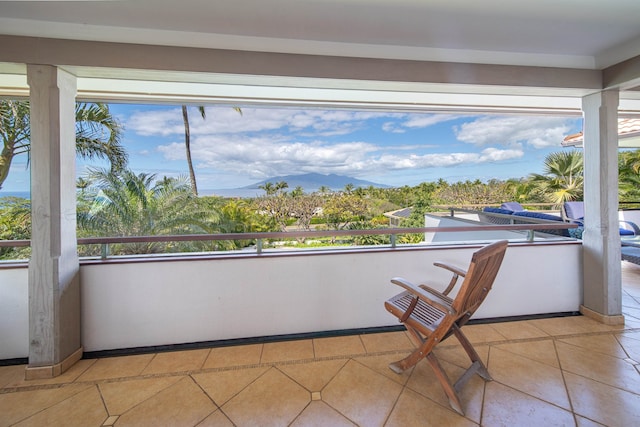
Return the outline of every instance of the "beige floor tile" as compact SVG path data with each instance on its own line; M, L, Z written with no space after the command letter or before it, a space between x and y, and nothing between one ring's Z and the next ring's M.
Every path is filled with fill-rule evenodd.
M454 338L452 337L436 347L433 353L442 361L446 361L462 368L467 369L471 364L471 360L460 343ZM481 360L486 364L488 360L489 346L482 344L476 344L473 346Z
M484 343L506 341L506 337L501 334L494 328L488 324L480 324L478 325L467 325L462 328L463 332L471 343Z
M557 342L557 348L559 357L563 371L573 373L579 375L635 393L640 395L640 377L633 365L622 359L598 353L584 351L584 349L560 342Z
M625 351L628 357L636 361L636 362L640 363L640 339L631 338L625 335L618 335L617 338L620 344ZM637 337L640 338L640 336Z
M409 353L402 353L400 354L396 354L373 356L364 356L355 358L356 361L402 385L407 383L413 371L413 367L400 374L396 373L389 368L389 364L399 361Z
M325 388L322 392L322 400L359 426L381 426L389 415L402 389L402 386L386 377L381 375L357 362L350 360L338 374Z
M4 387L28 387L44 385L49 385L70 383L74 381L92 365L97 361L94 359L85 359L77 362L69 369L61 375L53 378L30 380L25 380L25 365L5 367L8 368L14 368L7 372L13 372L12 379L7 378L8 382L4 383ZM3 380L1 370L0 372L0 384Z
M300 340L298 341L289 341L270 343L264 344L260 363L272 363L301 360L310 360L314 358L314 353L312 340Z
M571 410L561 370L556 368L498 348L492 348L490 354L489 369L494 380L508 386L568 410Z
M15 425L23 427L32 426L36 427L47 426L83 427L90 426L101 426L108 417L108 415L96 386L92 386L87 389L80 392L65 400L38 413Z
M625 323L628 323L630 321L634 322L635 321L640 320L640 307L636 308L636 307L623 306L622 311L625 317Z
M529 321L515 321L511 322L505 322L495 323L491 325L498 332L509 340L522 339L526 339L548 337L547 333L538 328Z
M552 336L559 336L597 332L604 332L615 331L625 329L620 325L608 326L584 316L570 316L568 317L563 317L543 319L531 320L531 324Z
M556 352L554 341L551 339L544 339L524 342L501 344L493 346L491 347L505 350L551 366L560 367L559 361Z
M412 350L414 347L407 335L403 330L402 332L393 332L359 335L363 343L367 353L381 352L399 350Z
M202 368L204 369L239 366L252 365L256 365L260 363L263 349L263 344L252 344L246 345L212 348Z
M328 383L348 361L340 358L339 360L334 360L320 361L301 364L282 365L277 368L299 384L304 387L310 392L314 392L321 391Z
M99 359L82 374L78 377L77 381L94 381L108 379L122 378L140 375L153 358L155 354L142 354L144 355L125 356Z
M221 410L217 410L202 421L195 427L234 427L233 423L232 423Z
M102 425L105 426L114 426L117 421L119 418L119 416L109 416Z
M450 408L449 401L442 386L428 362L423 360L416 365L407 384L408 388L424 396L446 408ZM485 385L485 381L477 375L474 375L462 389L458 394L462 408L467 418L479 424L482 411L482 405ZM440 364L444 370L451 383L455 383L460 376L464 373L465 369L446 361L440 360Z
M632 294L627 291L623 290L622 295L622 307L626 307L633 308L637 309L640 308L640 303L636 298L635 299L633 294Z
M223 412L230 418L233 423L239 426L281 426L290 424L305 408L311 400L311 393L286 376L275 368L271 368L263 375L222 406Z
M356 425L328 405L321 401L312 401L309 405L295 420L290 426L293 427L325 426L338 427L355 427Z
M98 386L108 411L109 415L121 415L136 405L176 383L184 377L178 376L166 376L168 377L153 378L111 382L99 384Z
M61 375L53 378L46 379L30 380L23 383L25 385L31 385L60 384L74 382L85 372L94 365L98 361L95 359L82 359L77 362Z
M211 349L199 349L197 350L182 351L174 352L158 353L155 356L143 371L142 375L165 373L171 373L192 371L201 369Z
M489 382L486 386L484 409L482 419L482 426L503 426L507 427L516 426L520 427L559 426L565 427L575 425L573 414L556 406L496 382Z
M180 381L156 394L120 416L116 425L120 427L129 426L195 426L218 409L215 405L190 377L184 377Z
M635 426L640 425L640 396L620 389L603 384L578 375L566 373L565 376L569 393L575 413L608 426Z
M591 336L593 335L567 338L560 339L559 342L561 342L576 346L588 351L601 353L620 358L625 358L627 355L623 348L613 334L601 334L603 335Z
M360 336L353 335L351 336L347 336L324 338L314 339L313 343L315 355L316 358L343 356L358 355L362 355L366 353L365 349Z
M596 422L592 420L576 415L575 417L576 421L576 427L604 427L604 425Z
M260 367L258 368L236 369L218 372L191 374L194 379L205 391L212 400L219 406L221 406L238 393L265 373L270 368L266 367Z
M0 394L0 426L7 426L12 425L31 416L56 405L74 396L92 389L91 385L72 384L57 388L14 392L12 393Z
M387 422L384 427L429 426L437 427L444 426L459 427L468 426L470 427L479 425L474 422L462 416L450 409L444 407L417 393L407 389L404 389Z
M635 318L628 315L625 319L625 323L623 327L623 330L635 330L640 329L640 319Z
M26 365L12 365L10 366L0 366L0 389L7 387L14 387L18 384L24 382L25 373Z

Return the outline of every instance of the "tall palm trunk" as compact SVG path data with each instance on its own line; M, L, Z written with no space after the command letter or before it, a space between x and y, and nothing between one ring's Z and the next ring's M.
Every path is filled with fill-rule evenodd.
M182 105L182 110L185 132L185 142L186 156L188 164L191 187L193 192L197 197L198 193L196 179L192 161L190 145L190 131L188 113L186 105Z

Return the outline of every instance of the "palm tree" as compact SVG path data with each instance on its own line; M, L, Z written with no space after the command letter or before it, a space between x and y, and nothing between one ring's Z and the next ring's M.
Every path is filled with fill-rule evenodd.
M553 203L557 207L561 206L565 201L582 200L583 196L583 156L581 152L576 150L550 153L545 159L543 174L531 174L529 178L534 188L534 192L538 193L548 201Z
M188 110L186 105L181 105L185 132L185 147L191 185L192 190L194 195L198 195L197 183L196 182L195 172L193 166L191 151L190 130L189 119L188 114ZM205 106L197 106L198 110L202 118L202 119L206 118ZM238 107L233 107L233 109L242 115L242 110Z
M619 153L619 184L620 202L626 202L637 201L640 197L640 150L632 150Z
M121 144L122 126L110 113L108 105L100 103L77 103L76 108L76 149L78 154L85 158L106 158L110 163L113 171L126 167L127 159L127 153ZM28 101L0 100L0 136L3 141L3 148L0 154L0 190L7 177L14 157L21 154L30 154L30 113Z
M188 114L187 106L182 104L182 112L185 131L185 147L191 185L192 193L197 196L198 194L196 179L192 161L190 143L190 130ZM206 117L204 106L199 106L198 110L200 113L202 118L205 119Z
M216 213L206 209L200 209L196 199L186 178L169 178L156 182L156 175L143 173L137 174L130 170L124 170L114 173L104 169L95 169L90 171L88 179L92 182L91 190L86 193L86 203L80 202L78 207L86 207L78 212L78 224L83 234L94 236L144 236L173 234L212 233L211 225L220 221ZM119 249L123 253L153 253L165 250L165 244L156 242L136 244L132 247Z

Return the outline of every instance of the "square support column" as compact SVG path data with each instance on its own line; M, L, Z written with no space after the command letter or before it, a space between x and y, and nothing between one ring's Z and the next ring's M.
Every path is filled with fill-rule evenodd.
M584 189L585 215L583 241L583 267L584 281L582 313L608 324L621 324L625 321L622 315L621 264L621 252L618 217L618 127L617 114L619 99L618 90L609 90L586 96L582 100L584 119Z
M53 66L27 65L27 76L30 89L31 165L32 254L29 265L29 364L26 371L26 379L54 377L62 373L82 356L80 328L80 291L76 228L75 154L75 112L76 80L74 76Z

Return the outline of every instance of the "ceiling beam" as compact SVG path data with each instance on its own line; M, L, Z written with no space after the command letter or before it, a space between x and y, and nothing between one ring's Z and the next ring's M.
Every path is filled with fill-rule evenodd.
M267 76L294 77L365 81L426 83L523 88L546 88L579 89L593 91L602 89L602 76L600 70L439 62L326 56L180 47L54 39L0 35L0 61L18 63L152 70Z

